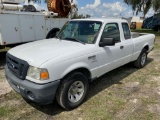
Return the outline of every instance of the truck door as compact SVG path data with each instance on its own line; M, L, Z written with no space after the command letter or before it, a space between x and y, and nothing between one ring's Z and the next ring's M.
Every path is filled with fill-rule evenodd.
M110 23L106 24L103 31L102 36L106 38L114 38L116 42L117 43L113 46L109 46L101 47L98 48L100 49L98 55L98 62L99 66L101 66L98 72L98 74L102 74L101 75L117 67L121 66L122 62L122 59L124 56L122 48L122 44L120 38L120 34L119 27L118 23Z
M12 44L21 43L20 34L19 18L17 14L0 14L0 20L1 24L0 25L0 29L2 40L2 44L6 43L8 46L8 44Z
M67 19L60 19L59 29L60 28L62 28L64 24L69 20Z
M45 24L46 28L44 29L46 29L45 34L46 37L48 33L51 29L51 18L45 18Z
M123 59L123 63L121 64L125 64L130 62L132 58L132 55L134 51L134 43L131 37L131 34L129 28L128 23L124 23L126 22L122 23L123 35L121 39L122 39L122 43L124 47L123 48L124 55L125 55Z
M51 29L54 28L59 28L60 24L59 26L60 22L60 19L56 18L52 18L54 19L51 19L51 24L50 22L51 28Z
M43 15L34 15L34 19L35 31L36 40L41 40L46 38L45 32L46 30L45 26L46 28L45 23L45 19Z
M20 16L19 14L20 26L21 30L21 34L22 42L36 41L35 40L36 38L35 33L34 20L34 16L29 14L21 14Z

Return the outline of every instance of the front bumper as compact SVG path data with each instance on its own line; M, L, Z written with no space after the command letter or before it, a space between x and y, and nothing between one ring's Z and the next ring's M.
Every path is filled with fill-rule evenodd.
M30 81L26 80L22 80L18 78L9 70L7 66L5 66L5 74L8 82L12 88L22 96L25 98L38 103L43 104L47 104L52 103L53 99L54 101L55 94L60 82L60 80L59 80L45 84L40 84L34 83Z

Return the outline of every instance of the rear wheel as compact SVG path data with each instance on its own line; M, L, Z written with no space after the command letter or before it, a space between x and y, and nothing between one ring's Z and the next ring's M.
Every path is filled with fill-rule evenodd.
M138 68L142 68L146 65L147 57L147 50L145 49L143 49L140 54L137 60L135 61L134 62L134 66Z
M69 110L73 109L77 107L82 103L85 98L88 88L88 81L87 77L83 74L79 72L75 72L71 74L68 77L64 78L59 88L58 89L56 97L58 103L64 108L68 110Z
M57 28L53 28L53 29L49 31L46 37L46 39L52 38L56 36L56 33L61 29Z
M23 11L30 12L36 12L36 8L32 5L25 5L23 9Z

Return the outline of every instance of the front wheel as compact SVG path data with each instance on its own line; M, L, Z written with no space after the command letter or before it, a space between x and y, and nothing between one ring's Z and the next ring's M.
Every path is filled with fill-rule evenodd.
M56 97L58 103L64 108L68 110L74 109L75 108L79 106L83 101L84 100L87 93L88 87L88 81L87 77L83 74L79 72L75 72L71 74L67 77L62 80L61 84L58 89Z
M147 50L145 49L143 49L140 54L137 60L135 61L134 62L134 66L138 68L142 68L146 65L147 57Z

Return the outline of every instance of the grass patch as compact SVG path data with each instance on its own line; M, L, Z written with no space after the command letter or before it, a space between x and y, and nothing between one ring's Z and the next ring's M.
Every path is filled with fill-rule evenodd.
M1 107L0 108L0 116L2 117L6 116L12 112L17 111L12 107L7 106L3 106Z
M9 50L11 48L8 47L4 47L6 48L0 48L0 53L3 52L5 52Z
M157 98L154 96L146 98L141 98L141 101L144 102L142 103L147 105L154 104L158 103Z
M157 43L155 43L154 49L160 49L160 45Z
M154 113L150 113L149 111L140 112L142 111L135 113L129 116L128 116L127 120L155 120L156 118Z
M31 113L35 110L37 110L25 102L19 94L13 91L12 92L8 94L5 96L1 97L2 101L1 99L0 104L1 102L0 107L0 120L2 120L6 119L10 120L14 119L13 120L21 118L21 117L26 115L27 113L27 115Z

